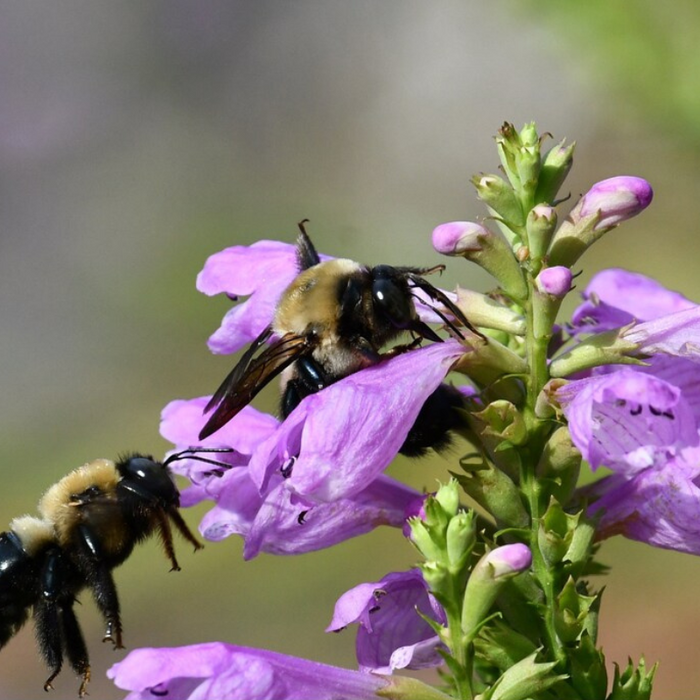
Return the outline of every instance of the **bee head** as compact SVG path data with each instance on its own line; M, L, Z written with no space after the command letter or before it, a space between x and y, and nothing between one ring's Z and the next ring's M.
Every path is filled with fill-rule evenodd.
M157 502L166 507L179 506L179 494L169 471L167 467L149 457L140 455L135 455L121 460L116 466L122 478L121 485L145 500Z

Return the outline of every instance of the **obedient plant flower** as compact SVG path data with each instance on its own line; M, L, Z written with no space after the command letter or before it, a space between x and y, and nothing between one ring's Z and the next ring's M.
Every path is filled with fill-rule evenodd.
M444 659L438 650L445 648L433 629L418 613L442 623L446 622L442 608L430 594L428 587L419 570L415 569L406 572L388 574L378 582L361 584L343 594L336 603L333 618L326 632L336 632L353 623L359 623L356 642L357 659L361 670L388 673L404 668L419 669L443 665Z
M285 700L339 700L376 700L380 697L389 698L412 697L425 699L447 697L409 678L391 678L339 668L269 651L217 643L208 643L179 648L141 649L133 651L122 662L115 664L107 673L118 687L130 691L125 700L151 700L155 697L166 697L181 700L237 700L247 698Z
M312 502L330 502L356 494L377 477L397 454L424 403L443 380L454 362L466 352L465 348L454 340L421 348L355 373L315 394L306 397L274 434L258 447L251 459L250 468L251 476L262 491L266 490L273 475L285 471L288 487L297 495Z
M245 539L244 556L247 560L262 552L277 554L298 554L331 546L350 538L366 533L383 524L400 528L411 513L410 508L420 494L406 485L380 474L354 496L323 504L303 503L294 494L281 474L275 475L262 493L251 477L249 463L254 451L280 428L277 419L246 406L230 423L205 441L205 445L235 449L237 453L212 456L229 464L229 469L192 460L176 462L173 467L194 483L181 494L182 506L189 506L204 500L213 500L216 504L204 517L200 525L200 532L207 540L218 541L236 533ZM163 410L160 433L180 450L195 443L205 419L203 412L208 396L187 401L174 401Z

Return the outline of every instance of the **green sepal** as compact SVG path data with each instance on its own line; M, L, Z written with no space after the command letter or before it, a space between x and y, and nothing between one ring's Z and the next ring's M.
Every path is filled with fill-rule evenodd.
M581 700L599 700L604 697L607 690L608 679L603 652L595 647L595 643L589 634L584 632L577 647L568 649L569 667L571 678L571 684L578 693Z
M389 700L453 700L453 696L447 695L438 689L419 680L408 676L395 675L393 676L386 676L387 684L381 688L377 689L375 692L378 697L385 698Z
M465 492L494 517L499 527L527 528L529 524L529 517L522 502L520 492L510 478L500 470L496 469L491 464L470 465L460 460L460 465L465 470L465 474L454 474Z
M491 402L481 411L472 413L473 417L483 423L482 435L486 437L493 437L507 442L511 445L522 445L528 440L527 428L523 416L511 402L502 399Z
M548 566L552 567L562 562L573 540L574 534L582 513L572 514L566 513L556 499L552 497L546 511L542 517L538 531L538 545Z
M606 700L649 700L651 695L653 679L659 664L655 664L647 673L645 659L642 657L636 670L632 661L628 658L628 664L626 669L621 674L618 664L615 662L615 669L611 692Z
M476 655L492 666L496 667L503 672L524 658L536 651L536 646L529 638L515 631L499 619L495 619L490 624L483 626L474 641Z
M424 579L434 596L446 610L459 611L459 603L454 600L454 591L453 578L445 564L435 561L429 561L419 565Z
M570 542L570 545L564 557L565 564L564 569L566 573L576 578L580 577L589 563L591 555L595 533L595 528L591 520L585 517L580 517Z
M526 700L535 696L560 681L568 678L567 674L558 674L554 673L556 662L539 663L535 661L536 652L516 663L504 672L492 687L483 694L481 700Z
M514 630L535 642L539 643L541 632L542 619L546 611L543 605L544 597L542 590L538 585L534 576L530 573L526 573L506 583L497 600L497 605L508 625Z
M582 459L581 454L572 441L568 428L560 425L550 437L544 448L536 469L537 478L541 480L550 479L554 485L549 493L561 503L565 504L569 501L577 485Z
M578 592L573 578L569 578L556 599L554 621L558 636L564 643L570 643L578 639L584 629L589 610L596 600L598 596L588 596Z
M427 561L440 561L444 555L444 543L436 542L430 527L417 515L408 519L408 523L411 530L410 540Z

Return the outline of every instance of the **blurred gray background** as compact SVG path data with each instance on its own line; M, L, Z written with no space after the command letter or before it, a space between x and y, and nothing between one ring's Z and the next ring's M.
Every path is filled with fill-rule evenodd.
M149 3L97 3L84 0L9 0L0 10L0 366L1 525L34 508L43 489L84 461L133 449L161 456L168 446L158 435L159 411L170 400L209 393L229 370L230 359L210 356L204 343L230 304L195 292L194 279L208 255L226 246L270 237L293 241L296 221L308 216L313 238L323 252L373 263L434 264L429 235L439 222L484 216L469 182L470 175L498 167L492 136L503 122L537 121L540 131L578 141L575 168L565 188L575 198L597 180L623 173L650 179L657 193L651 210L608 236L582 259L579 289L602 266L624 266L645 272L689 296L700 299L697 265L699 102L697 39L700 10L689 0L662 7L649 3L594 2L584 5L546 0L521 2L256 0L155 0ZM173 574L154 541L144 546L117 572L128 648L218 640L263 647L353 668L354 631L324 636L335 600L345 589L412 565L414 552L393 533L380 531L324 552L293 558L262 557L244 564L238 540L209 545L195 556L179 541L182 572ZM654 698L692 697L700 681L696 649L700 612L696 591L700 560L625 541L606 542L601 559L615 568L605 581L600 637L609 660L624 664L628 655L662 661ZM0 654L0 698L37 698L47 674L36 653L30 624ZM88 595L78 610L93 660L92 697L123 698L103 677L107 667L124 656L100 644L103 629ZM420 488L444 477L448 461L395 464L393 473ZM442 282L487 290L491 283L480 271L452 262ZM67 669L55 682L54 700L75 697L79 681ZM194 528L203 509L184 514Z

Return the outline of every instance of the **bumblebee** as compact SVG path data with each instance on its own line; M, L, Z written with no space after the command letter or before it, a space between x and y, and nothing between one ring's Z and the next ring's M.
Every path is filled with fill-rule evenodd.
M433 305L433 309L454 335L463 338L459 325L483 338L446 294L426 281L423 276L444 270L444 265L427 268L376 266L371 268L348 259L321 260L304 227L306 220L299 223L300 232L297 242L297 265L299 273L282 295L277 305L272 323L258 336L217 390L204 411L213 411L198 436L203 439L223 427L276 376L282 375L281 415L285 419L304 398L357 371L415 347L424 339L442 343L442 338L418 317L414 301L418 291L444 308L447 314ZM457 409L463 407L462 395L452 386L443 383L428 399L401 449L407 456L420 456L430 447L439 449L449 443L449 432L461 423ZM413 341L382 353L382 348L405 333L411 333Z
M171 524L196 550L202 548L179 513L179 494L168 467L174 460L188 458L212 461L191 454L194 450L186 450L161 463L148 456L133 454L117 461L98 459L76 469L48 489L39 502L39 517L26 515L12 520L9 531L0 533L0 648L4 647L32 614L40 654L51 672L43 688L48 691L62 667L64 658L82 679L78 696L85 696L91 672L86 644L73 608L79 591L89 588L106 624L104 640L111 642L115 649L123 648L119 600L111 571L127 559L136 544L157 533L173 570L180 570L174 551Z

